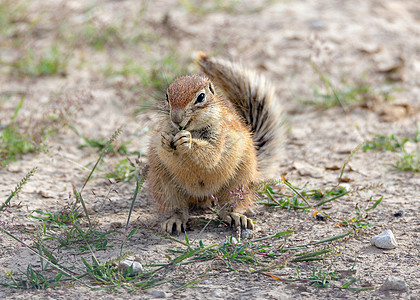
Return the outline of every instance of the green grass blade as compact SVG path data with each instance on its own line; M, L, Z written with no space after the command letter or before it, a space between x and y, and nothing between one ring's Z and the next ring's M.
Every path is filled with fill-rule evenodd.
M35 167L29 171L16 186L15 188L10 195L2 205L0 208L0 213L4 208L4 207L8 205L12 198L16 196L20 191L22 189L23 185L25 185L35 173L37 171L37 167Z
M131 204L128 217L127 216L127 220L125 228L125 233L127 233L128 229L129 223L134 206L134 204L137 198L138 193L141 189L143 185L144 181L144 177L139 175L136 172L135 178L136 176L136 186L131 203ZM137 230L137 228L134 229L136 230L133 229L128 236L124 237L123 241L121 245L120 251L120 255L122 254L123 248L127 239L129 239Z
M350 230L349 232L339 235L334 236L329 238L327 238L323 240L311 243L313 245L315 245L323 243L329 242L343 238L347 236L352 232Z
M114 142L121 133L122 132L122 128L121 127L117 129L111 137L106 144L106 145L101 152L100 156L99 157L91 171L85 181L80 191L80 193L82 193L87 183L90 179L98 165L102 160L103 157L107 154L111 147L113 142Z
M26 95L22 95L22 96L18 104L18 105L15 110L10 123L13 124L18 115L18 114L21 109L23 105L24 100Z
M61 266L52 262L48 258L44 256L43 259L49 262L53 267L67 276L87 287L91 290L91 287L71 274L71 273ZM0 231L7 235L16 241L25 246L28 250L34 254L39 257L40 255L37 251L28 246L25 242L16 237L8 231L0 227Z
M76 201L74 206L76 206L77 202L79 202L81 203L87 219L88 221L89 226L89 230L92 230L92 226L85 202L79 191L78 192L74 185L72 185L73 187L73 192L76 198Z
M251 242L254 242L270 239L276 238L288 235L294 233L294 231L283 231L285 232L281 232L274 234L259 238L251 240L253 241Z
M365 209L365 211L368 211L376 208L381 202L383 198L384 197L380 197L373 205L372 207Z

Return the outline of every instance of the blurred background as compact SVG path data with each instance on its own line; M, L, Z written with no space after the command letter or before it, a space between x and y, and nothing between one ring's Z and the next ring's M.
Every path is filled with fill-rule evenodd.
M280 170L295 187L316 191L315 195L332 193L339 183L346 183L344 197L323 206L340 223L322 221L301 208L300 198L284 198L282 187L273 187L278 202L269 207L258 204L254 218L258 220L255 237L288 230L297 230L287 243L299 245L375 224L369 234L357 235L346 241L335 260L333 270L350 270L355 282L367 291L363 296L342 290L351 284L342 282L336 289L317 289L313 282L290 283L288 279L299 280L316 273L317 264L299 264L301 278L295 265L274 271L283 279L255 274L227 272L189 265L175 270L180 277L193 279L210 277L196 289L186 290L187 298L221 297L244 298L327 298L372 297L371 290L382 285L388 273L404 276L411 291L420 290L418 262L414 258L418 250L420 163L420 0L180 0L176 1L102 0L0 0L0 205L15 187L20 192L0 214L0 229L11 230L30 245L41 243L63 262L82 266L79 256L88 252L73 245L86 244L78 236L73 240L74 229L67 230L71 214L78 210L73 222L86 225L76 192L82 190L88 213L93 218L95 230L108 233L93 239L100 261L108 261L119 256L127 235L124 229L130 207L134 203L130 226L139 229L127 243L125 250L135 253L148 263L168 262L168 250L175 242L162 239L157 233L162 218L144 190L134 192L136 169L146 165L148 139L159 137L153 134L155 115L150 108L157 99L162 99L167 86L177 75L199 72L193 61L193 53L200 50L210 55L238 61L271 79L285 108L288 120L288 134ZM0 235L0 265L8 270L26 270L37 259L18 243ZM203 217L192 218L191 240L220 243L233 232L213 222L203 230ZM369 235L391 227L399 243L396 251L383 252L370 246ZM84 287L66 288L71 285L65 281L59 291L65 297L85 295ZM0 298L10 297L15 291L0 288ZM384 199L375 211L368 211L376 199ZM67 237L66 243L56 246L62 236ZM208 211L204 221L215 219ZM41 298L51 297L49 288L45 293ZM30 281L24 281L21 288L25 289ZM89 297L99 297L92 290Z
M72 147L100 149L116 129L125 126L123 141L127 141L119 151L145 155L147 146L147 134L153 127L153 117L147 108L161 98L167 86L175 76L199 71L193 62L193 54L200 49L210 55L231 59L257 70L272 80L289 115L338 107L345 112L359 111L363 120L367 120L365 114L369 112L372 117L367 127L360 123L356 139L367 139L372 132L393 131L413 135L418 118L420 87L420 31L420 6L418 1L343 1L225 0L129 1L52 1L0 0L0 126L1 130L0 159L3 167L22 158L22 154L44 150L59 154ZM79 157L90 156L85 152L77 150L66 158L76 162ZM307 138L309 131L299 135Z
M372 113L372 119L368 126L359 126L358 140L366 139L371 132L389 130L414 132L419 109L420 81L420 38L420 6L418 1L343 1L225 0L200 1L196 0L162 1L52 1L0 0L0 124L1 132L0 159L3 167L20 158L22 154L44 150L60 152L72 144L84 148L101 148L116 129L123 126L126 143L121 151L145 155L147 144L146 133L153 129L153 119L147 108L161 98L167 85L175 76L198 71L191 57L200 49L210 55L232 59L257 70L272 80L289 115L340 106L345 112L357 110ZM72 160L88 154L75 151Z

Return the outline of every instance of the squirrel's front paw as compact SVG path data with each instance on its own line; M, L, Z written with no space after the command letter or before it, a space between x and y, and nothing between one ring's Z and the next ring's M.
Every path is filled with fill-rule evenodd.
M191 138L192 140L191 134L190 132L185 130L181 130L174 136L173 140L173 144L176 150L183 152L187 151L191 149Z
M173 135L169 133L163 132L161 134L161 144L163 148L169 151L174 150L173 141Z
M254 225L251 219L244 215L239 213L231 212L223 216L223 220L229 224L229 225L236 226L240 226L243 228L251 229L252 230L254 229Z

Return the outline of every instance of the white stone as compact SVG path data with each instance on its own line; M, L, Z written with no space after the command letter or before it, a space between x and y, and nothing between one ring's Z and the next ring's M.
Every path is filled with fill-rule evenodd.
M139 262L135 261L127 260L123 260L119 262L119 268L123 270L127 270L128 268L132 266L132 274L137 274L143 272L144 270L142 266Z
M226 239L224 241L220 243L219 247L223 247L226 244L232 244L234 246L238 243L237 239L234 237L226 237Z
M402 278L394 276L391 276L387 278L383 284L380 289L384 291L388 290L401 291L407 291L408 289L408 287L406 283Z
M253 236L253 231L249 229L242 229L241 234L241 239L251 239Z
M415 143L415 142L408 141L404 144L404 148L408 155L409 154L415 154L420 148L420 142Z
M350 184L346 183L340 183L338 187L340 188L340 187L344 188L346 192L350 192L352 188Z
M375 236L371 238L371 244L378 248L385 249L392 249L396 248L398 244L397 243L393 234L391 230L386 230L380 234Z
M156 298L167 298L167 294L163 291L157 290L152 290L150 293L150 295Z
M322 178L324 175L324 169L319 167L316 167L306 162L300 161L296 161L292 164L294 169L296 169L301 176L309 176L315 178Z
M222 291L220 289L216 289L214 290L213 290L210 296L210 297L214 298L218 298L222 297Z

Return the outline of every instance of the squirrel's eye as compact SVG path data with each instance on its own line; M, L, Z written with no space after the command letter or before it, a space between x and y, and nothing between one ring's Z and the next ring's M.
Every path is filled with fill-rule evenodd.
M195 104L199 104L204 102L205 100L205 95L206 94L202 93L198 95L196 99Z

